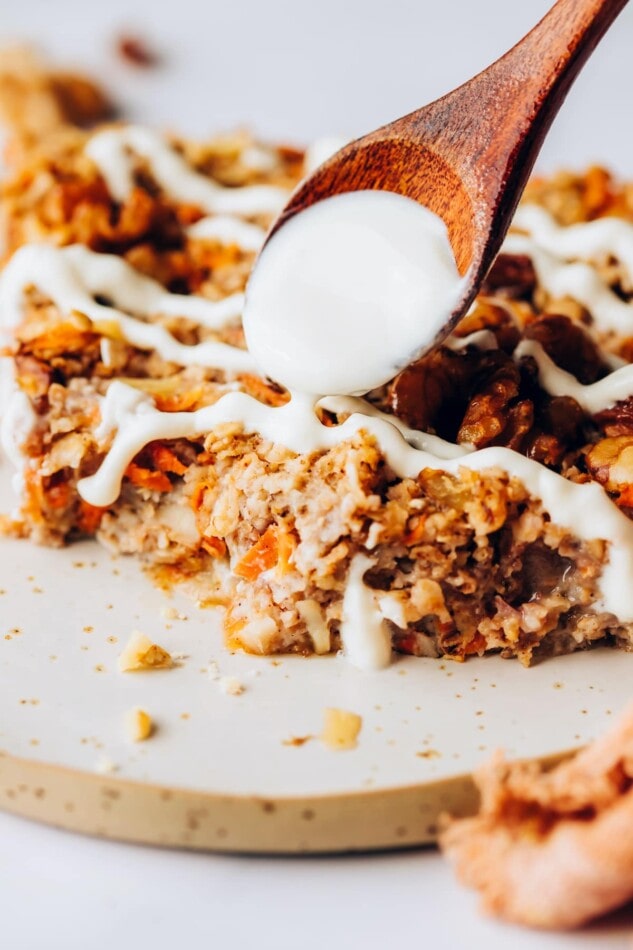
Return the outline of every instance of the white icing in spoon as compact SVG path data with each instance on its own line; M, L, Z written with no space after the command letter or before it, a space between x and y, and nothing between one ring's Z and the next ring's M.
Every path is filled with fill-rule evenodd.
M113 198L121 202L126 200L135 185L134 175L138 158L144 159L148 164L153 177L164 193L178 203L194 205L208 213L250 215L279 212L287 200L287 190L275 186L259 185L231 188L222 186L190 167L185 158L169 145L161 135L147 128L131 125L102 131L92 136L85 147L85 152L98 168Z
M260 256L248 284L243 322L248 346L261 370L293 391L321 394L359 394L386 383L432 341L455 307L463 286L442 219L409 198L389 192L365 191L334 196L319 202L293 217L272 236Z

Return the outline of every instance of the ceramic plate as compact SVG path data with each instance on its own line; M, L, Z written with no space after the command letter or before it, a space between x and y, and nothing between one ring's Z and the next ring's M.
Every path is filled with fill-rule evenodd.
M247 851L325 851L410 845L433 840L438 813L446 808L463 812L473 808L474 792L467 774L499 746L512 756L546 756L583 743L602 730L629 697L633 656L604 649L548 661L531 669L494 657L460 663L400 657L385 672L363 673L350 666L343 657L273 659L228 653L223 647L218 615L176 594L171 598L153 587L133 559L114 559L92 542L62 550L39 549L23 541L0 540L0 805L18 813L90 833L172 845ZM117 657L134 629L141 630L180 659L172 670L121 674L117 667ZM363 718L356 749L335 752L319 740L326 706L349 710ZM125 714L136 705L148 710L156 725L154 736L135 744L126 737ZM222 677L235 677L244 690L239 696L224 693Z

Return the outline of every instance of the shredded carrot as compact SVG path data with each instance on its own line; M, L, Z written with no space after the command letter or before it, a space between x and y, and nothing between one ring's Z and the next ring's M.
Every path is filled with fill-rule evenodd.
M481 653L485 650L486 644L486 640L480 633L476 633L472 640L469 641L465 646L464 651L466 655Z
M190 499L190 505L194 512L198 512L202 506L204 498L208 485L203 481L196 483Z
M46 500L49 506L54 509L62 509L68 506L70 499L70 488L68 482L60 482L60 483L49 487L46 492Z
M251 548L246 553L234 568L234 573L238 576L250 581L254 580L262 573L277 565L280 573L287 573L290 568L290 561L297 543L294 535L279 525L271 525Z
M80 504L79 512L77 522L77 526L82 533L91 535L96 532L107 509L93 506L82 500Z
M271 525L258 540L246 553L234 568L234 573L238 576L250 581L254 580L263 572L275 566L278 560L279 550L278 529L276 525Z
M224 557L227 551L226 543L222 538L211 536L207 537L203 537L201 541L201 547L209 554L213 557L218 559Z
M398 639L397 648L399 652L413 655L416 647L416 638L414 634L408 634Z
M201 387L197 387L180 393L160 394L155 394L154 398L156 406L160 411L169 412L176 412L187 411L197 404L202 397L203 391Z
M183 464L174 452L166 446L160 443L152 443L147 447L153 463L158 471L170 473L180 476L184 474L187 470L187 466Z
M151 470L140 466L133 462L128 465L124 475L136 486L159 492L168 492L172 490L172 484L168 477L165 473Z
M621 491L616 501L619 506L624 507L633 507L633 485L626 485Z
M412 546L422 541L425 533L425 518L418 516L415 524L403 537L403 543L408 546Z
M209 243L201 256L201 260L208 269L212 270L233 265L238 262L243 252L237 244L218 245Z
M287 574L291 568L291 558L297 546L297 541L295 535L291 532L280 529L278 532L278 555L277 564L280 574Z
M281 392L263 379L263 378L253 374L240 374L239 379L247 393L257 399L267 404L275 407L280 406L288 402L290 396L285 392Z

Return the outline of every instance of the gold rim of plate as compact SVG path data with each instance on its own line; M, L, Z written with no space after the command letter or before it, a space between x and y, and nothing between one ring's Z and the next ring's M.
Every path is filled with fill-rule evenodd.
M479 797L471 776L464 774L424 783L386 789L354 791L325 795L265 798L254 795L237 795L137 782L113 774L102 775L5 754L0 754L0 806L4 811L66 830L108 839L172 848L235 853L310 854L385 850L435 844L441 814L463 816L475 813ZM569 755L570 750L540 760L549 767Z

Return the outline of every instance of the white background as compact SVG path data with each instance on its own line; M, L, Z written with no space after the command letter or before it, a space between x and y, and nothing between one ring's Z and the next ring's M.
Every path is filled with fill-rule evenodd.
M299 142L324 134L357 135L419 106L467 79L515 42L549 7L545 0L441 0L316 0L310 4L297 0L199 0L107 0L99 5L86 0L13 0L0 8L0 43L15 39L36 41L61 63L90 67L106 79L133 116L200 135L245 123L266 136ZM458 947L631 947L628 925L633 916L626 912L597 928L572 936L536 935L485 922L476 915L474 897L459 889L434 851L325 859L264 859L170 853L78 838L0 814L0 945L15 950L45 950L225 947L299 948ZM544 169L602 161L633 177L631 110L633 7L625 11L579 79L551 133L539 164ZM120 63L113 52L115 35L135 30L165 56L162 70L142 72Z

